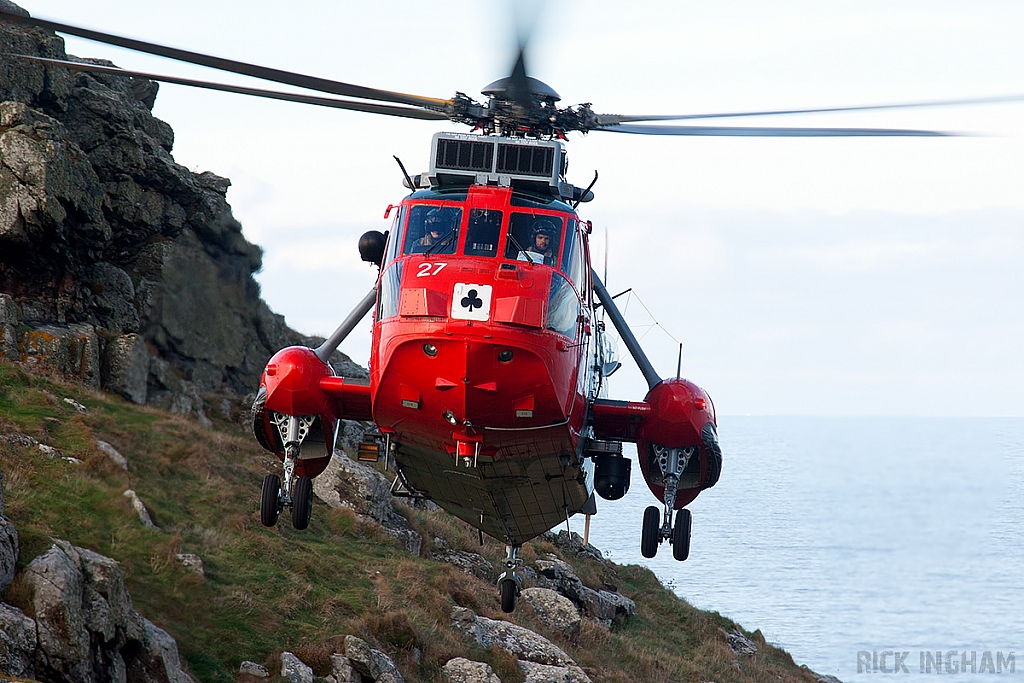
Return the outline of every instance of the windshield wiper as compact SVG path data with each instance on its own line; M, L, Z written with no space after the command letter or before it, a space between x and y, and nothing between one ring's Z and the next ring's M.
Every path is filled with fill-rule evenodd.
M521 246L514 237L510 230L507 237L518 250L517 259L520 253L526 256L526 262L532 267L534 263L533 259L529 255Z
M457 231L457 227L450 230L447 234L429 247L424 253L424 255L430 255L436 247L447 246L451 243L451 239Z

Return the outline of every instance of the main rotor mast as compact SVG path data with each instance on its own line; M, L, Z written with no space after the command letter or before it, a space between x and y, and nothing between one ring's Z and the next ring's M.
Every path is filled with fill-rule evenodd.
M600 126L599 117L592 111L590 103L579 104L574 107L558 107L556 103L561 99L557 92L540 80L530 77L521 80L527 91L521 93L513 76L497 80L482 89L482 93L488 97L488 103L480 104L462 92L457 92L444 111L452 121L468 125L486 134L493 134L510 137L565 140L568 132L576 131L585 133Z

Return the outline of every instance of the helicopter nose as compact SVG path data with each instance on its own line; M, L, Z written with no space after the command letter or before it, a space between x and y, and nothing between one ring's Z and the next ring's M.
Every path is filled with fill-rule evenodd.
M450 436L452 425L504 428L530 427L563 419L561 407L552 388L553 381L542 359L532 349L488 340L421 339L404 343L392 355L382 373L374 411L387 420L425 420Z

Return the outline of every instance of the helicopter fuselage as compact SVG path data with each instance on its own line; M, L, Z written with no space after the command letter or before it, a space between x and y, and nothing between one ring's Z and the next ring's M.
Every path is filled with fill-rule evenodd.
M374 421L396 446L393 457L407 481L416 490L490 535L518 544L551 528L582 508L593 491L592 469L580 449L589 401L595 398L599 382L592 358L593 317L586 232L574 211L561 202L514 198L510 187L473 186L454 192L416 192L400 204L381 271L371 353L370 382ZM444 228L430 238L427 224L432 211L446 212ZM535 225L551 231L545 253L537 252Z

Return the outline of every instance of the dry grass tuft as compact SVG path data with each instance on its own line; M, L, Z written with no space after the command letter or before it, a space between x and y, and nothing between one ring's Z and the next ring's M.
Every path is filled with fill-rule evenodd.
M34 590L30 583L27 581L23 572L19 572L3 594L3 602L18 608L28 616L34 619L36 615L33 600L34 594Z
M358 523L354 511L348 508L329 508L321 514L323 520L332 533L340 539L353 534L355 531Z
M314 676L325 677L331 674L332 668L330 657L336 652L329 642L325 642L318 645L299 645L294 648L293 653L304 663L313 669Z
M176 555L182 552L182 540L180 536L175 534L162 544L156 546L150 556L150 563L153 574L158 574L162 571L169 565L173 566L176 562Z
M382 614L374 613L365 616L363 620L365 632L389 649L411 652L415 648L423 649L424 640L406 610L392 610Z
M513 655L495 645L491 647L487 654L487 658L488 662L499 678L504 683L522 683L525 679L525 675L519 665L517 658Z
M612 637L609 630L600 625L594 619L587 617L581 618L580 631L576 645L579 649L599 652L608 644Z

